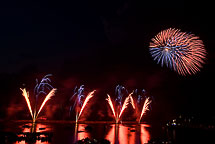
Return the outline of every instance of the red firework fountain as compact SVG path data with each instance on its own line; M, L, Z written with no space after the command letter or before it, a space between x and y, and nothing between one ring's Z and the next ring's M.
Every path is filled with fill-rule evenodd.
M21 92L22 90L22 95L24 96L29 110L32 117L33 122L35 122L39 114L46 103L50 98L51 100L52 95L53 97L57 89L56 88L52 89L49 93L45 98L43 102L40 107L39 111L33 114L32 111L32 110L29 98L29 92L27 92L25 88L23 89L20 88Z
M25 99L29 110L34 124L34 122L35 122L39 114L49 99L51 99L52 96L54 96L57 89L52 87L52 86L48 83L52 81L50 80L49 76L51 76L51 74L46 75L43 79L42 79L40 83L39 84L37 78L36 81L37 83L34 89L35 97L35 102L34 113L33 113L29 97L29 92L27 92L25 88L23 89L20 88L21 92L22 90L22 95L23 95ZM37 104L38 98L40 94L47 94L40 107L38 111L37 110ZM48 91L48 95L47 93Z
M94 90L88 93L88 94L85 98L84 89L84 85L82 85L78 88L77 86L75 87L73 95L71 96L70 101L73 100L74 100L73 105L74 106L70 106L70 114L71 112L75 107L76 117L76 123L77 123L84 110L86 107L86 106L92 97L93 97L96 90Z
M147 97L144 102L143 106L142 107L141 113L139 119L139 124L141 120L143 115L146 114L146 111L149 111L149 105L151 104L152 100L151 101L149 97ZM135 106L134 101L132 96L130 94L130 100L133 107L135 110Z
M31 105L29 99L29 94L24 87L24 89L22 89L20 87L21 92L22 90L22 95L23 95L25 99L29 110L33 120L34 117L32 112Z
M142 108L142 110L141 114L139 118L139 124L140 122L142 117L146 112L147 111L149 110L149 105L150 105L152 101L148 99L150 98L149 97L147 98L146 99Z
M106 99L108 102L110 106L112 111L115 118L116 119L115 109L114 108L113 104L109 95L107 93L108 98Z
M120 112L119 117L120 118L122 114L127 107L127 106L129 103L130 98L133 93L133 92L129 94L129 95L125 100L123 104L122 108Z
M130 98L133 93L133 92L129 94L129 96L127 96L120 111L120 113L116 113L116 112L113 105L112 101L109 95L107 93L108 98L106 100L108 101L108 105L109 104L115 119L115 122L118 123L120 119L120 118L122 115L124 111L127 107L130 101L132 102L130 103L134 102L132 100L134 99L130 100ZM133 103L132 106L134 106Z
M146 96L146 93L144 89L143 88L142 93L139 93L137 89L133 91L136 93L134 94L138 97L137 98L135 102L131 94L129 95L130 101L134 110L135 108L136 110L137 115L141 115L137 118L139 123L140 123L141 120L144 114L145 116L146 112L150 110L149 107L152 102L151 98ZM145 97L145 99L144 104L141 104L143 100L143 97ZM133 95L133 92L132 93Z
M76 124L81 115L87 104L92 97L93 97L96 90L95 90L91 92L90 92L85 99L83 104L80 110L80 112L77 112L76 115Z

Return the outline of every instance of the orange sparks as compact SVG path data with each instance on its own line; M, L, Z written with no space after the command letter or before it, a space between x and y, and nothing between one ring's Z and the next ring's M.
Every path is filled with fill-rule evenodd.
M29 109L30 113L32 117L33 120L33 115L30 102L29 99L29 94L24 87L24 89L19 88L21 89L20 90L24 93L21 94L24 96L27 103L27 105Z
M120 112L119 117L120 118L123 112L127 107L128 103L129 105L130 94L125 100L123 104L122 108Z
M51 99L52 95L53 97L57 89L55 87L54 90L53 88L45 98L42 104L43 105L41 105L36 117L37 119L37 117L44 106L46 102L50 99Z
M91 92L87 95L87 96L83 104L83 106L82 106L78 116L78 118L81 116L82 112L89 101L93 96L93 95L96 90L95 90Z
M145 114L148 109L149 111L149 104L153 101L149 100L149 97L147 98L146 99L143 106L141 114L139 121L139 123L142 117L144 113Z
M114 109L113 104L109 95L107 93L108 98L106 99L108 102L110 106L114 116L116 118L115 110Z
M133 107L134 110L135 108L135 106L134 101L132 96L133 92L129 94L130 99L132 107Z

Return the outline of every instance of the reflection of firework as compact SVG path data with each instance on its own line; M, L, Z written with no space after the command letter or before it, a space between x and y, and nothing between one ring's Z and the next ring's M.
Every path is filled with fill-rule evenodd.
M37 83L34 90L35 92L35 104L34 113L33 115L31 104L29 98L29 92L27 92L25 88L23 89L20 88L21 92L22 90L22 95L24 96L29 110L33 120L33 122L35 122L39 114L46 103L52 96L54 96L55 93L57 89L52 87L52 86L48 83L52 81L47 77L52 75L46 75L41 81L39 84L37 79ZM37 107L38 96L42 94L45 94L46 96L38 111L37 112L37 108L36 105ZM50 90L49 91L48 95L46 89Z
M151 126L149 125L144 124L136 125L136 127L132 127L121 124L114 124L112 125L111 125L110 129L107 134L105 138L105 139L109 140L111 144L129 144L140 143L145 144L149 142L150 138L150 134L147 128ZM136 132L131 131L131 129L135 131Z
M76 97L75 100L74 105L70 107L70 114L71 112L74 108L75 106L76 108L76 122L77 122L83 111L90 99L93 97L95 90L89 93L88 94L85 99L85 95L83 94L84 90L84 85L81 85L79 89L77 89L77 86L76 88L75 86L74 93L70 99L71 100L75 97Z
M199 37L198 37L193 34L189 34L181 31L177 29L173 29L169 28L170 29L164 30L162 31L155 36L150 44L150 52L154 60L155 60L163 66L165 62L167 67L169 67L180 74L183 75L190 74L188 75L194 74L199 71L203 64L206 56L206 51L203 44L202 40L199 40Z

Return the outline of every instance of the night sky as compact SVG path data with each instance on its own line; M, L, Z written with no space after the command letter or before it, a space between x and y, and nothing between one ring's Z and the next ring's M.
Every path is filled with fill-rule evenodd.
M88 1L84 0L70 1L24 1L5 1L0 3L0 46L1 50L0 57L0 77L1 83L0 92L0 118L21 119L26 116L14 116L21 112L25 106L24 98L21 95L20 87L26 87L30 90L34 88L36 78L40 79L45 75L49 73L53 73L52 84L58 88L58 92L54 98L50 101L49 105L59 104L54 108L52 106L54 118L60 119L60 111L68 111L61 108L65 105L68 105L68 98L76 85L84 84L87 91L97 89L96 99L91 109L94 113L95 106L101 109L97 114L105 118L105 112L107 108L104 108L106 93L113 93L114 89L117 84L122 84L131 91L135 88L145 89L149 95L154 96L153 108L150 115L155 119L163 118L165 120L181 113L185 114L209 116L215 116L213 99L214 95L214 66L215 62L214 39L213 30L214 32L212 2L202 1L201 3L196 1L157 1L131 0L104 0ZM206 49L208 53L206 62L200 72L195 75L189 76L181 76L169 69L164 67L163 68L152 59L148 49L150 40L159 32L170 27L180 29L185 32L190 32L200 37L203 41Z

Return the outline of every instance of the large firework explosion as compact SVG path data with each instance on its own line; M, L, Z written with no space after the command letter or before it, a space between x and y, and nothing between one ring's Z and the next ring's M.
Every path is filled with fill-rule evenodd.
M168 67L179 73L181 75L190 75L194 74L199 71L201 67L202 69L202 64L204 64L207 52L206 51L204 47L203 41L199 39L199 37L189 33L183 32L182 32L178 29L170 28L159 32L153 39L152 37L152 42L150 42L150 52L153 58L157 63L161 63L161 67L165 63L167 67Z

